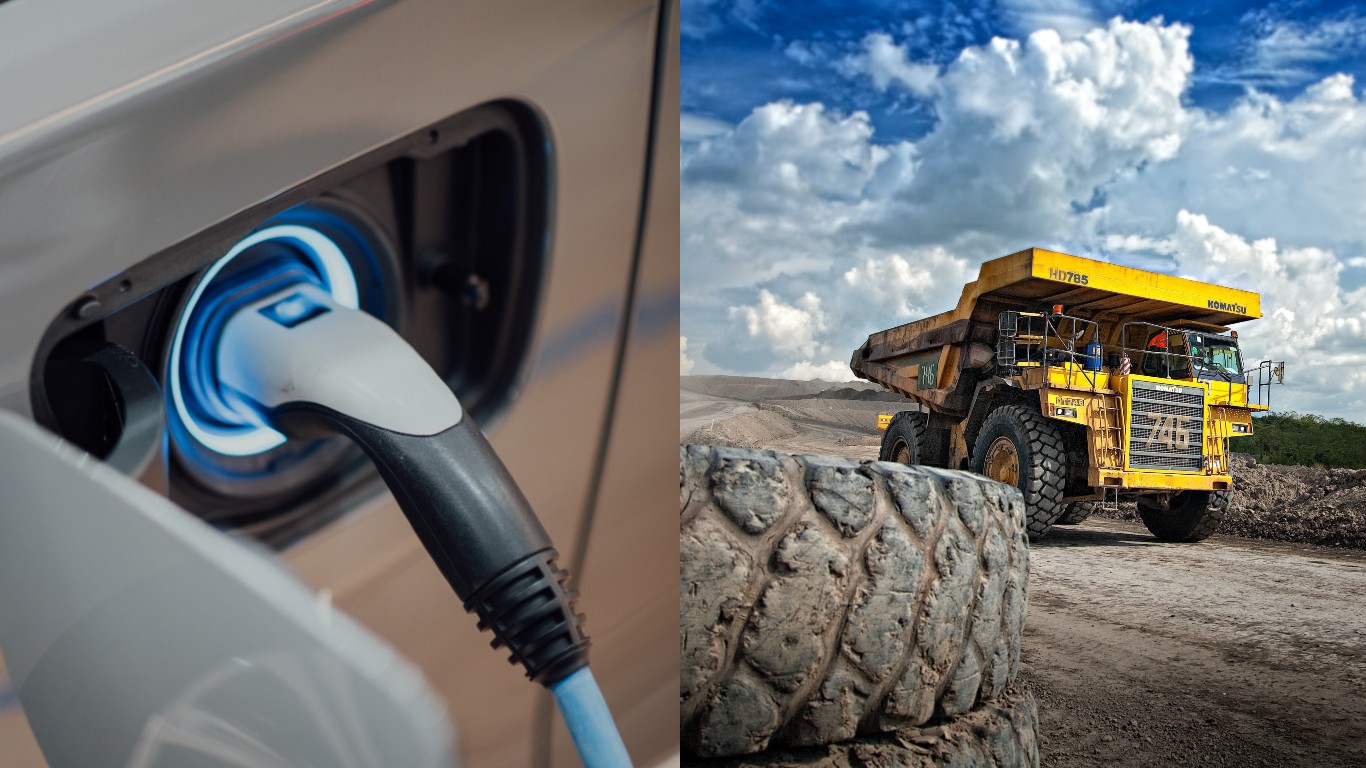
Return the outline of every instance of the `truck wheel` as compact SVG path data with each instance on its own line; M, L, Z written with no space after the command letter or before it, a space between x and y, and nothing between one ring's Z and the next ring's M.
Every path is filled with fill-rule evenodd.
M1054 525L1076 525L1086 520L1100 507L1099 501L1090 501L1075 501L1067 504L1062 515L1055 521Z
M1037 704L1031 693L1011 690L1001 698L975 710L931 727L908 728L889 734L873 735L819 747L768 751L755 756L706 761L707 768L809 768L813 766L848 768L868 766L895 766L909 768L937 768L943 766L969 766L985 768L1035 768L1039 765Z
M926 426L927 416L920 412L905 411L896 413L883 435L878 460L894 462L907 465L923 465L940 466L943 464L933 462L931 454L937 453L928 446L929 431Z
M774 452L687 445L681 449L680 610L680 732L686 755L709 757L748 753L770 748L827 744L957 716L999 697L1018 672L1028 573L1023 502L1014 490L963 472L825 457L794 457Z
M932 429L927 426L928 415L922 412L904 411L896 414L883 435L879 456L880 460L910 465L945 467L947 463L947 435L945 429Z
M1066 453L1063 438L1057 426L1035 411L1021 405L1005 405L994 410L985 420L978 435L972 455L971 468L974 472L1019 488L1023 495L1026 508L1029 539L1040 539L1063 513L1062 499L1066 476Z
M1156 497L1141 497L1138 501L1138 512L1145 526L1158 540L1176 542L1194 542L1202 540L1212 535L1224 518L1231 500L1231 491L1186 491L1172 494L1165 503Z

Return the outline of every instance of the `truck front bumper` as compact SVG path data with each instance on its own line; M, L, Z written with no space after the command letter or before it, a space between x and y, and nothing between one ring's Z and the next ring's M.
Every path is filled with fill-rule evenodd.
M1091 480L1092 487L1098 490L1105 488L1118 488L1124 490L1180 491L1191 490L1228 490L1232 488L1232 478L1230 474L1169 473L1146 471L1131 471L1099 470Z

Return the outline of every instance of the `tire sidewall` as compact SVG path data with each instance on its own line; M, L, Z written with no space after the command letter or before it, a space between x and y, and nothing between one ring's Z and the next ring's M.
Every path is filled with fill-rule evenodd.
M1038 411L1022 404L1010 404L999 407L987 417L975 441L971 466L973 471L983 475L989 446L998 438L1004 437L1011 441L1017 451L1020 470L1016 485L1024 499L1030 540L1044 538L1064 511L1063 487L1067 469L1066 449L1056 426L1043 417ZM1052 458L1047 452L1051 449L1056 455Z

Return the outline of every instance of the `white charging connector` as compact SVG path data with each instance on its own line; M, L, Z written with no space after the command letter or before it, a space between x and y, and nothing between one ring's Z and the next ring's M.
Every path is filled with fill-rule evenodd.
M310 402L386 430L409 435L430 436L459 424L463 413L457 398L430 366L388 325L367 313L342 306L317 287L302 282L240 309L224 326L218 344L218 377L228 398L247 399L254 412L275 410L293 403Z
M493 630L495 647L506 646L530 678L552 689L588 768L629 766L629 758L587 667L588 640L574 605L577 593L567 587L568 575L556 565L557 555L545 531L510 474L440 376L392 328L359 310L345 308L312 284L296 283L239 308L227 319L217 340L216 364L221 397L288 436L315 437L332 432L349 435L373 461L429 553L468 610L479 614L481 627Z

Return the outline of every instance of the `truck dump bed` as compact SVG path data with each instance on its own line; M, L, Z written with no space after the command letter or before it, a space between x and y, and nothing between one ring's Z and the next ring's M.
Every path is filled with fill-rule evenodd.
M965 285L957 306L950 311L872 334L854 354L850 365L855 374L942 411L961 414L968 408L974 385L986 375L994 359L998 317L1007 310L1040 311L1057 304L1065 305L1067 314L1097 321L1107 346L1117 346L1122 323L1146 322L1164 326L1195 324L1218 328L1261 317L1259 294L1035 248L1031 248L983 263L977 280Z

